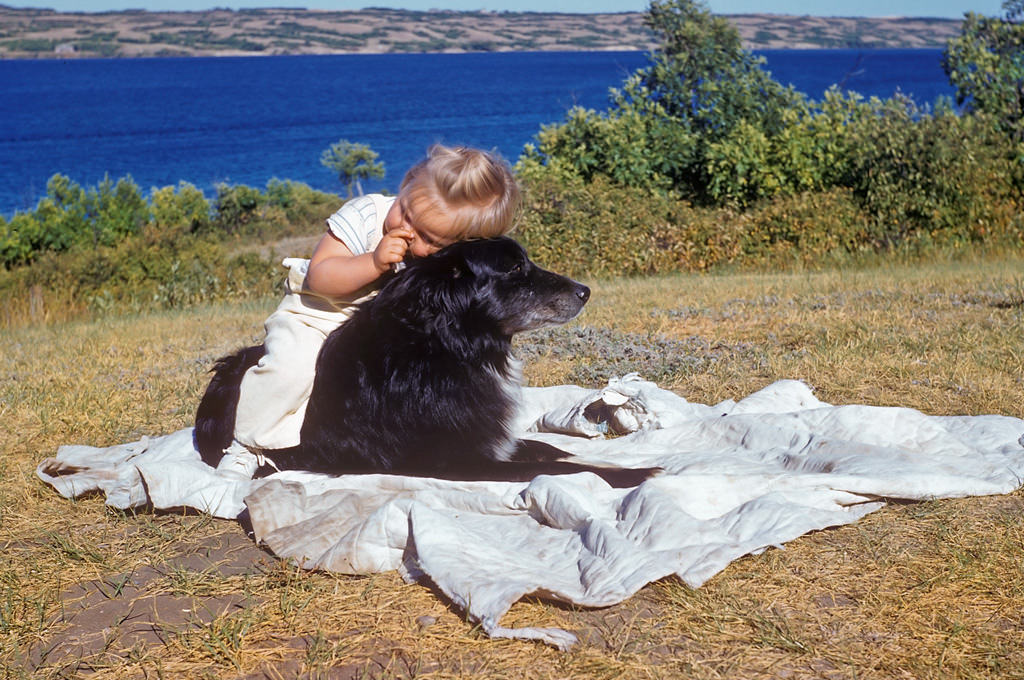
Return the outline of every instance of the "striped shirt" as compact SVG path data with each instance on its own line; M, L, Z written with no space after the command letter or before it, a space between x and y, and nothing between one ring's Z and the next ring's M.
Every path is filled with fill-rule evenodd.
M355 198L347 202L336 212L327 219L328 230L350 249L354 256L373 251L382 238L384 219L396 197L371 194Z

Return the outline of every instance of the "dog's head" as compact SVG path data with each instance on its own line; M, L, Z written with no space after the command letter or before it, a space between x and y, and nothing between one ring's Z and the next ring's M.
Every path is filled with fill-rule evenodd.
M524 249L511 238L503 237L457 242L428 257L413 260L382 289L374 302L375 307L387 309L386 313L403 317L407 323L423 322L426 330L439 329L441 325L456 326L467 332L499 334L509 337L516 333L564 323L578 315L589 298L589 288L568 278L540 268L529 259Z

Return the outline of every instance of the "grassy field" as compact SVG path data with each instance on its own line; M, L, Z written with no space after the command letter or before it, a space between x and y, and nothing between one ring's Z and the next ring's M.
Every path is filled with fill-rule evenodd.
M214 357L262 336L261 322L276 300L5 330L1 338L0 415L0 677L128 677L537 678L1024 678L1024 494L891 505L854 525L815 533L777 549L739 560L697 591L666 578L614 608L587 610L530 600L517 604L502 623L564 627L579 633L583 643L567 654L530 642L490 641L427 587L403 584L395 573L355 577L299 571L255 547L237 524L203 516L112 512L98 496L67 502L34 477L35 465L63 443L113 444L188 426ZM999 261L814 273L693 275L593 282L594 295L582 318L569 326L524 337L519 342L530 384L598 383L634 369L692 400L707 403L743 396L779 378L805 379L826 402L909 406L934 414L1024 414L1024 260Z

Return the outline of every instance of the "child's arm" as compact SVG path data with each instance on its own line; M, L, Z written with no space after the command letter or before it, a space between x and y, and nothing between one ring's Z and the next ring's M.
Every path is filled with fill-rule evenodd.
M409 240L415 237L409 229L395 229L385 235L374 251L356 255L340 240L329 232L322 237L312 255L305 283L313 292L329 296L343 296L351 294L374 282L390 268L391 264L402 260L408 247Z

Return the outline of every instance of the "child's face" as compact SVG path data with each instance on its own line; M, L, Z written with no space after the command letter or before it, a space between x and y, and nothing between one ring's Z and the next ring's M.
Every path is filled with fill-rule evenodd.
M413 235L408 240L408 252L417 257L424 257L435 252L453 241L449 237L450 224L441 215L434 211L422 209L422 202L416 202L400 193L387 214L384 224L384 232L388 233L397 229L404 229ZM421 210L417 210L417 203L421 206Z

